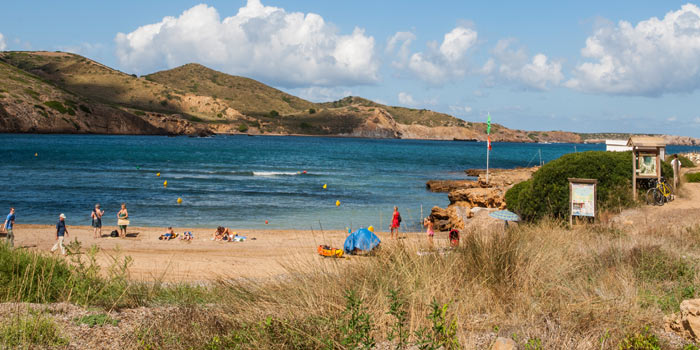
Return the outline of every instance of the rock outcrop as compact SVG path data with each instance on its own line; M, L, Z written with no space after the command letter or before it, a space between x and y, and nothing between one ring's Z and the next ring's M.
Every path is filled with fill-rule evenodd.
M700 299L683 300L680 305L680 315L676 315L666 318L665 322L667 330L672 331L691 341L696 342L700 341Z
M517 344L511 339L502 337L498 337L495 341L491 348L491 350L516 350L517 348Z
M489 178L487 182L485 173L471 169L466 172L478 176L477 181L461 180L429 181L425 186L435 192L449 192L448 196L450 203L446 209L434 207L431 212L431 217L436 224L436 229L443 231L454 229L463 230L471 218L479 211L484 209L501 210L506 208L505 193L514 185L530 178L539 167L530 168L502 169L495 169L489 172Z

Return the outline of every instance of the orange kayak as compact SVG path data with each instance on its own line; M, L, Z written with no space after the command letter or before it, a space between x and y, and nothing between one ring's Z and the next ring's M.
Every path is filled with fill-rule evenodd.
M323 245L319 245L317 249L319 254L320 255L326 257L334 257L339 258L343 256L343 251L342 249L332 248L328 246Z

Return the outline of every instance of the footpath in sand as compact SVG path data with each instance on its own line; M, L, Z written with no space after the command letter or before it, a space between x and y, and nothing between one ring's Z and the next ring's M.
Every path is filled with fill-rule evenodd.
M700 183L686 183L681 186L679 195L675 196L675 200L660 206L656 206L644 205L637 208L625 210L611 220L613 224L631 234L638 233L648 230L654 230L660 232L674 232L696 224L700 213Z

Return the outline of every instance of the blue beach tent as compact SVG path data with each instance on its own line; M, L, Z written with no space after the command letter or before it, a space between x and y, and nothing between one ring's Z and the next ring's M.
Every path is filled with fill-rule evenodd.
M362 228L350 234L346 239L344 245L344 251L347 253L352 253L356 249L364 251L369 251L375 248L381 242L379 238L372 232L365 228Z

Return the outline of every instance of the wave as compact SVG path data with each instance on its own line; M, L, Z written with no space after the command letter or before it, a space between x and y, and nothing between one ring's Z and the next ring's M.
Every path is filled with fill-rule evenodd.
M252 172L253 176L292 176L299 175L302 173L300 172L285 172L265 171L254 171Z

